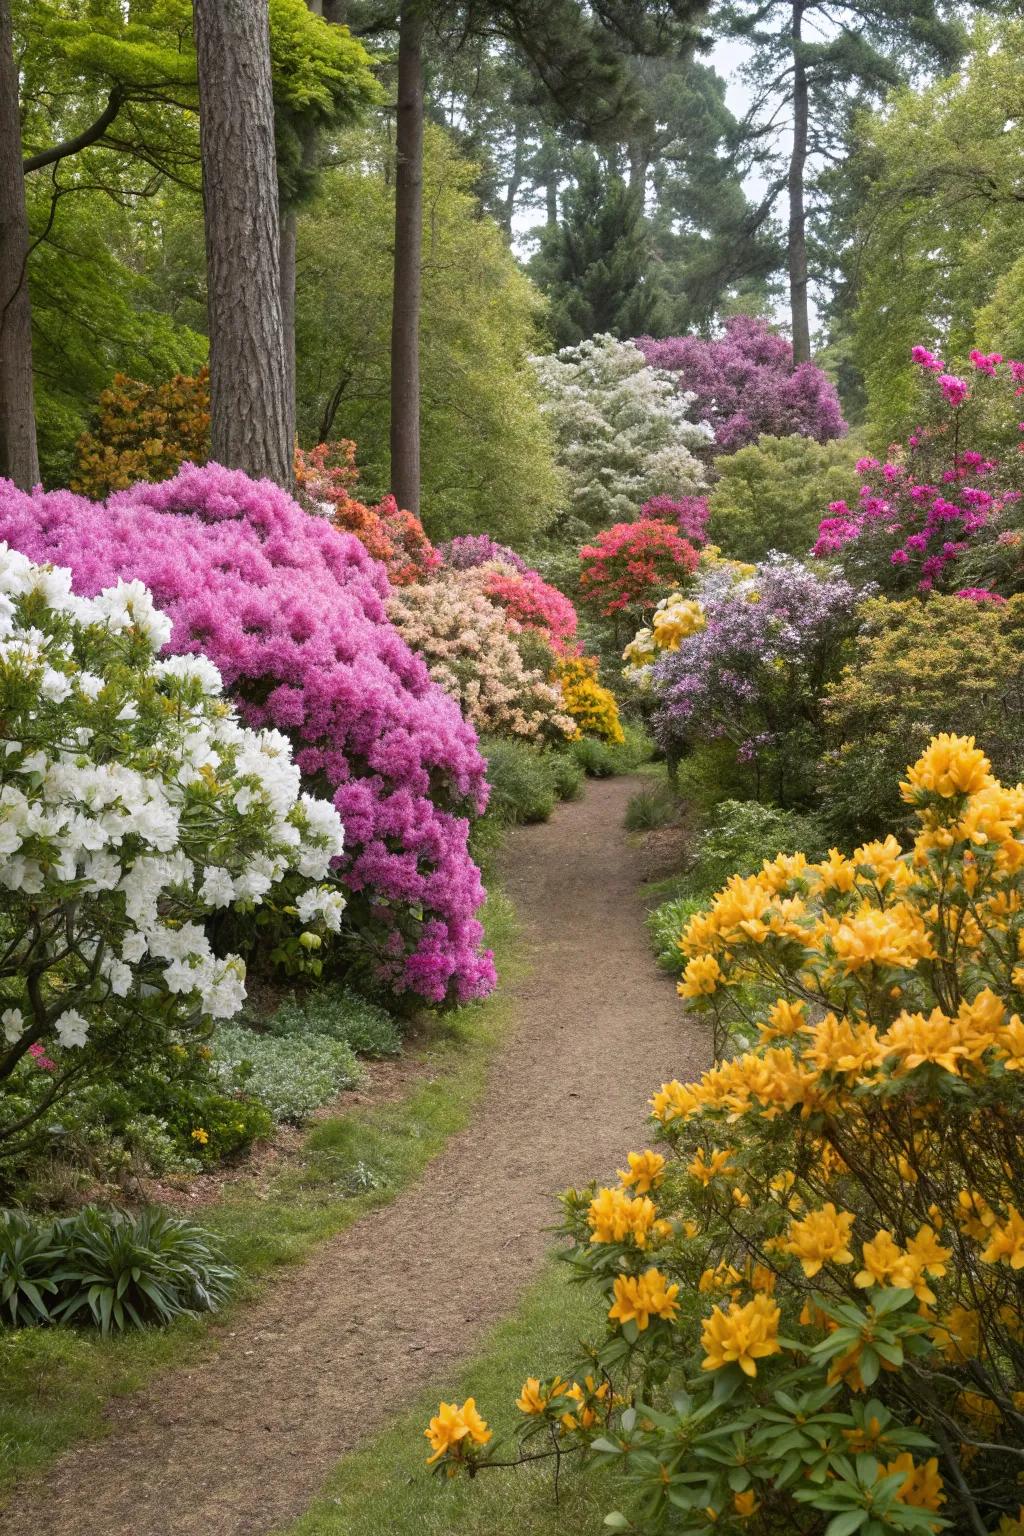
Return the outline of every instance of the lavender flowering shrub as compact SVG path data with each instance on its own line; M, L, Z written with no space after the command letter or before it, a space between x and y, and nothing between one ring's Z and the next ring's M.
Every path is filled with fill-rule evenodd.
M173 622L170 651L205 654L217 665L242 717L254 727L273 727L289 735L307 788L331 797L347 829L340 872L348 891L348 912L379 982L436 1003L467 1000L489 992L494 982L493 956L481 950L482 929L475 915L485 893L467 848L469 818L486 805L485 769L474 731L386 618L387 575L355 538L306 513L279 487L212 464L200 469L189 465L162 485L140 484L97 504L66 491L26 494L0 480L0 537L35 560L70 565L76 592L89 597L123 577L143 580Z
M510 547L497 541L487 533L457 536L437 547L443 565L454 570L466 570L493 562L500 562L525 575L530 568L525 559Z
M821 751L822 724L819 701L826 683L837 674L855 626L854 611L863 594L840 574L818 575L790 556L774 554L753 568L719 560L707 565L694 594L705 624L685 635L655 663L651 680L657 702L653 727L663 747L676 758L700 743L730 742L739 762L750 765L756 794L788 805L809 797L813 787L813 769Z
M727 321L723 338L710 341L694 336L659 339L644 336L635 341L650 366L676 375L681 389L694 396L693 413L712 424L717 452L732 452L766 434L778 437L797 433L824 442L843 435L847 431L836 390L822 370L809 361L794 368L791 344L760 319L736 315Z

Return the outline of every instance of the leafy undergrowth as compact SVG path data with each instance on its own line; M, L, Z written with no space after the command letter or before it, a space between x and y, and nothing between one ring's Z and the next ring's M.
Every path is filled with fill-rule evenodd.
M230 1307L216 1315L223 1320L259 1291L267 1275L280 1265L300 1262L317 1243L340 1233L367 1210L390 1202L468 1121L485 1085L488 1063L509 1019L508 991L504 986L496 996L432 1021L424 1044L411 1054L420 1060L421 1074L409 1095L400 1101L351 1109L312 1125L300 1154L267 1180L227 1183L219 1202L202 1209L202 1226L220 1239L223 1254L241 1269L243 1280ZM208 1318L185 1318L167 1328L104 1339L91 1332L66 1327L0 1331L0 1490L41 1469L73 1442L103 1435L106 1425L103 1408L108 1399L142 1388L161 1368L184 1365L200 1356L208 1337ZM506 984L517 965L514 912L506 898L491 894L485 913L487 936Z
M552 1461L543 1461L516 1469L495 1469L472 1481L433 1476L424 1464L429 1450L422 1431L440 1398L459 1401L473 1392L496 1437L506 1438L523 1421L510 1396L509 1384L522 1381L546 1362L576 1360L579 1341L593 1325L593 1302L580 1287L570 1284L565 1267L552 1261L515 1311L492 1331L477 1358L460 1367L455 1376L439 1382L362 1449L345 1458L330 1477L320 1498L296 1524L288 1528L287 1536L454 1536L506 1536L513 1531L528 1536L599 1536L605 1511L616 1503L611 1491L604 1501L604 1476L579 1477L573 1457L562 1462L556 1506Z

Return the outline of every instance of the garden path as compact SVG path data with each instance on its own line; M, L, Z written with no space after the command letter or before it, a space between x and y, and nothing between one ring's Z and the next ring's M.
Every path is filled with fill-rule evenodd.
M646 942L637 894L645 856L623 830L623 812L638 781L621 778L592 783L582 801L560 806L549 823L514 832L504 862L504 879L521 917L529 971L514 987L514 1021L496 1059L473 1125L453 1139L412 1188L319 1248L300 1268L277 1277L261 1299L232 1320L232 1331L214 1330L210 1357L110 1406L111 1435L65 1454L38 1488L23 1491L0 1519L0 1529L26 1536L266 1536L305 1510L336 1461L432 1380L438 1382L515 1303L548 1251L558 1188L611 1174L629 1148L643 1145L646 1098L665 1077L689 1074L707 1064L708 1045L700 1026L684 1017L670 980L656 971Z

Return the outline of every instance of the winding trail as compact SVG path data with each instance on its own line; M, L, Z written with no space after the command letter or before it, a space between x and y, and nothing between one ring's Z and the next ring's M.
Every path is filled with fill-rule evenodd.
M521 919L530 972L514 987L514 1023L498 1052L473 1125L453 1139L413 1187L317 1249L302 1266L275 1279L265 1295L215 1338L210 1356L189 1369L163 1374L146 1390L111 1406L112 1434L66 1454L39 1487L23 1491L0 1517L0 1530L24 1536L265 1536L305 1511L335 1462L429 1382L472 1351L486 1329L511 1309L545 1257L557 1189L611 1173L629 1148L643 1144L646 1098L663 1078L699 1071L710 1054L700 1027L685 1018L669 980L657 972L646 944L637 892L644 858L621 827L634 779L592 782L582 801L558 807L551 822L514 833L504 861L504 877Z

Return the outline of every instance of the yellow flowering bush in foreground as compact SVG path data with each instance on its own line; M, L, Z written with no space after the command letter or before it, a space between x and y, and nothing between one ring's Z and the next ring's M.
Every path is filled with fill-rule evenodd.
M886 1536L903 1532L1024 1533L1024 786L1002 786L972 738L937 736L900 786L917 822L908 850L890 837L816 863L783 854L749 878L733 877L679 937L688 964L679 991L715 1022L716 1064L696 1082L666 1082L652 1098L655 1148L632 1154L617 1187L569 1192L563 1199L573 1270L602 1293L608 1329L561 1378L529 1381L520 1398L525 1454L536 1455L542 1433L554 1457L574 1451L619 1470L624 1510L607 1516L613 1530ZM474 1470L509 1452L477 1445L467 1454Z
M580 733L593 736L612 744L621 744L625 739L614 694L598 682L598 664L596 658L580 657L560 658L555 667L553 681L560 687L564 709L575 723Z

